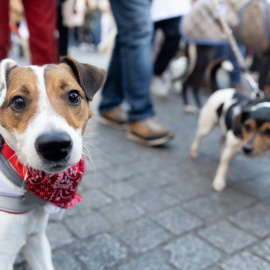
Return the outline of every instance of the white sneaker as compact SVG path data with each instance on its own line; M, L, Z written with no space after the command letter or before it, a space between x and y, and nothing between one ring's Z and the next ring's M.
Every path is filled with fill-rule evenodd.
M169 88L167 87L166 86L161 77L162 76L155 76L155 74L152 78L151 89L151 91L154 95L159 96L167 96L169 91Z

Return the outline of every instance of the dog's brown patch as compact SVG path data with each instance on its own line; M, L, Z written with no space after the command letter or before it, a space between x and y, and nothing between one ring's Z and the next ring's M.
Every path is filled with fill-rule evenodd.
M15 131L19 133L24 132L27 127L30 120L35 114L37 110L39 94L37 87L37 79L36 75L32 69L28 68L16 67L11 70L8 76L7 81L7 86L8 86L6 98L3 105L0 109L0 125L6 129L10 131ZM15 96L20 96L24 99L26 103L26 109L22 112L15 111L11 106L12 100Z
M257 137L254 141L254 149L259 152L264 150L270 147L270 123L266 122L262 124L259 130L259 133Z
M76 79L70 67L65 64L61 64L57 66L55 65L50 65L46 68L45 73L45 81L47 94L52 107L57 113L65 118L70 126L74 127L74 129L81 129L84 133L88 119L91 117L92 113L89 107L89 103L84 92L79 84ZM76 105L71 105L68 101L68 96L71 90L77 90L81 96L81 100L80 104Z
M263 123L260 127L257 127L257 124L255 120L250 119L245 122L242 130L243 138L243 145L248 144L252 145L254 154L257 154L265 150L270 147L270 123L268 122Z

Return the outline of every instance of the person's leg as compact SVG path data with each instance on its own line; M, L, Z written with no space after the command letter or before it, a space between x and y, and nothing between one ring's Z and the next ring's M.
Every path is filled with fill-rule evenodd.
M59 56L64 56L68 55L68 34L69 32L68 27L64 26L62 22L63 21L62 10L62 2L59 6L58 4L58 16L57 25L59 37L59 43L58 41L59 51Z
M57 41L55 35L57 19L57 10L56 1L54 0L38 1L40 0L23 0L23 3L25 11L25 15L27 22L30 34L29 42L30 42L31 59L31 63L35 65L40 65L52 63L58 63L59 59L58 54L58 50Z
M175 55L179 47L180 38L179 27L180 17L174 17L176 18L172 18L160 21L155 23L155 28L158 29L162 29L165 35L165 40L158 55L154 65L154 74L158 76L159 76L164 72L168 65L170 61Z
M232 47L229 47L228 56L228 61L229 59L232 63L234 68L233 71L230 72L231 84L232 87L236 87L239 88L242 84L242 73L240 67L236 58L231 48ZM239 45L240 53L244 56L246 52L246 47L242 46L244 45Z
M152 25L150 17L150 6L151 2L148 0L135 0L131 1L119 0L110 0L111 6L118 27L118 31L115 48L109 70L107 80L104 87L102 95L103 99L100 108L101 112L110 109L119 104L121 99L125 98L130 106L129 117L129 121L138 121L154 115L152 107L152 101L150 93L150 85L152 73Z
M9 0L3 0L1 1L0 16L0 61L5 58L7 57L9 48L10 46L10 38L9 19Z
M120 57L120 53L119 51L120 49L119 38L117 34L115 41L115 45L109 67L105 84L102 91L102 97L101 102L99 106L100 113L103 114L111 110L116 107L122 103L124 97L123 95L123 91L121 75Z
M103 91L103 100L101 104L102 106L107 98L106 108L115 106L122 98L126 99L130 106L127 136L129 139L147 146L151 146L162 145L172 139L174 135L161 125L157 120L153 118L154 114L150 92L150 85L152 74L152 30L153 26L150 18L150 0L134 0L130 1L122 0L110 0L113 13L117 24L118 32L115 48L109 71L108 78ZM105 107L100 106L100 110L105 109ZM106 97L111 96L110 100ZM115 60L115 66L112 64Z

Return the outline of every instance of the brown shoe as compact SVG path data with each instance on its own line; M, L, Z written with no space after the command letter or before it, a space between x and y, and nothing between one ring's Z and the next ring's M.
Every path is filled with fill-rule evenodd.
M148 118L143 120L135 122L132 122L128 124L128 129L127 136L129 139L144 145L149 146L154 146L163 145L174 137L174 134L161 125L155 118Z
M111 110L107 112L103 113L100 114L99 121L101 123L108 126L119 129L126 129L127 117L120 107L116 107Z

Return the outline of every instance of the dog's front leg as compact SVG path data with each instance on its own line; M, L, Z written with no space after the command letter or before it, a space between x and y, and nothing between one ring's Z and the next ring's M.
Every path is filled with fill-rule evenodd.
M16 237L17 238L9 237L8 236L4 238L3 239L0 235L0 270L11 270L13 269L13 265L15 261L17 255L23 244L23 242L21 242L20 236Z
M33 221L32 225L34 224L33 232L28 236L26 245L23 248L23 252L25 256L28 263L33 270L55 270L52 262L51 249L48 239L46 235L46 231L48 220L49 214L45 213L43 207L38 207L33 211L35 211L34 215L35 221Z
M13 244L17 241L15 239L11 242L2 241L0 238L1 243L0 244L0 270L11 270L13 269L13 265L15 261L17 255L21 247L18 245L18 248L15 243L15 245ZM19 244L18 241L16 242Z
M223 152L223 150L226 140L225 136L221 135L223 136L220 138L220 142L219 155L220 160Z
M231 132L227 134L226 143L226 145L220 157L220 161L219 164L215 177L213 181L212 186L215 191L221 191L225 188L226 184L226 176L230 162L241 150L241 140L237 139Z
M208 106L206 106L202 108L199 118L198 125L195 138L190 148L190 155L192 158L196 158L198 154L198 149L201 139L209 133L213 128L217 122L218 120L216 115L209 110Z
M23 248L23 252L32 270L54 270L54 267L52 261L51 250L49 242L45 233L46 232L43 232L38 234L32 235L28 238L27 243Z
M26 242L26 235L24 227L26 220L23 215L17 214L11 214L0 211L0 270L12 270L14 262L18 253L22 247Z

